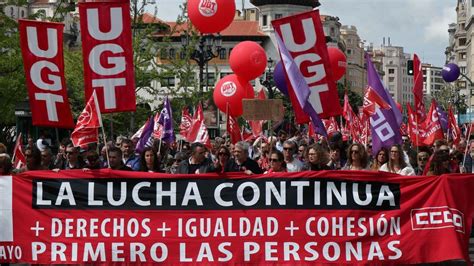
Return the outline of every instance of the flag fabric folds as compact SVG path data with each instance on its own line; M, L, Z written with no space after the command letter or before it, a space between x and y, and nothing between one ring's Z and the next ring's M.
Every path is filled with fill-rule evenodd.
M188 141L192 143L198 142L203 143L206 147L211 148L210 136L209 135L208 130L204 122L204 117L202 108L201 104L199 104L195 113L193 117L193 121L189 130L187 137Z
M153 137L154 121L154 117L150 116L147 120L143 126L143 129L140 135L140 137L136 145L135 152L140 153L147 147L151 147L153 144Z
M461 138L461 131L458 125L451 106L450 105L448 109L449 131L452 137L453 141L454 144L458 144L460 142Z
M415 53L414 55L413 65L414 67L414 83L413 90L415 107L416 121L419 123L423 122L426 118L426 112L423 95L423 76L421 63L417 55Z
M90 143L97 143L99 137L98 128L102 127L102 123L101 112L98 104L97 97L94 91L86 104L86 105L79 117L75 128L71 135L71 139L74 146L81 146L86 145Z
M173 125L173 121L171 105L168 97L166 97L164 102L164 106L162 110L159 115L157 113L157 117L156 121L153 136L154 134L155 139L160 139L166 143L171 143L175 141L175 138Z
M26 158L23 151L22 134L21 132L20 132L17 137L13 153L12 161L13 165L13 168L19 169L26 165Z
M367 68L367 78L368 86L372 88L380 97L384 102L389 103L390 109L375 108L375 114L370 116L370 120L372 140L373 149L372 150L374 157L379 150L383 147L389 148L391 146L395 144L401 144L402 140L400 130L400 126L402 122L402 115L395 102L392 97L384 87L382 82L368 54L366 54Z
M192 125L193 119L190 115L189 112L188 107L184 107L182 111L180 129L180 134L187 142L188 140L188 133Z

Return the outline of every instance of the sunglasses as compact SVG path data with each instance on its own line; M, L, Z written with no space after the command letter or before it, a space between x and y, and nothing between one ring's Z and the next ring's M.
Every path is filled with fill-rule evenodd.
M351 150L351 153L359 153L359 150Z
M285 147L282 149L287 151L289 150L292 150L292 148Z
M223 152L219 152L218 155L220 156L224 156L222 155L226 156L229 156L229 154Z
M280 160L278 159L272 158L268 160L271 162L280 162Z

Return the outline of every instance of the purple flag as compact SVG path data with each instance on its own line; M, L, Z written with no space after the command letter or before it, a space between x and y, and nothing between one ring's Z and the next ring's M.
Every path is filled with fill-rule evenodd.
M161 135L161 140L165 142L166 143L171 143L175 141L172 113L170 102L167 96L165 99L164 106L161 112L159 117L158 122L163 128L163 131Z
M444 133L446 133L447 132L449 123L448 122L448 118L447 114L444 110L441 105L437 104L437 108L438 116L440 120L440 123Z
M328 135L322 121L310 102L309 103L310 90L306 81L288 50L278 34L275 34L281 55L284 68L287 74L287 76L291 84L294 89L294 92L301 107L306 114L310 116L312 123L315 132L323 136L327 137Z
M142 131L139 139L137 143L135 151L139 153L143 151L145 147L151 147L153 143L153 139L152 135L153 131L153 117L150 117L145 124Z
M395 102L384 86L368 54L366 54L367 68L367 78L368 86L372 87L377 94L385 100L385 102L389 103L391 107L390 109L381 109L376 106L376 113L370 117L371 132L372 134L373 155L375 156L379 150L383 147L389 148L392 145L402 143L402 138L400 130L400 126L402 122L402 115Z

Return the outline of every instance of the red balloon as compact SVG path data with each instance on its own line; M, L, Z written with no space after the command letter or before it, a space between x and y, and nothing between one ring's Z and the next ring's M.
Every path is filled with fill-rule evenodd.
M234 117L239 117L243 113L242 104L242 100L245 98L254 98L252 94L250 97L250 90L253 95L253 88L249 82L241 78L234 74L226 76L217 82L214 91L213 96L215 105L223 112L226 113L227 109L227 106L229 106L229 114Z
M334 79L336 81L342 78L344 75L346 71L347 63L347 59L345 55L340 49L333 47L328 47L328 54Z
M262 75L266 68L267 64L267 57L265 51L258 43L251 41L244 41L236 45L232 50L229 59L229 63L231 68L235 74L247 80L253 80Z
M235 2L234 0L188 0L187 9L189 18L194 26L202 33L216 33L221 31L228 27L233 21L236 9Z

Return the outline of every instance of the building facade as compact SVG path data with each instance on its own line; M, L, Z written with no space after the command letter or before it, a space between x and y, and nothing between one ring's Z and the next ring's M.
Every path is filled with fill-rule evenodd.
M346 73L343 80L346 87L350 89L356 93L362 96L367 85L367 72L365 66L364 48L364 44L361 40L357 32L357 28L354 26L342 26L340 30L341 36L341 40L343 41L345 48L345 52L347 59L347 64Z

